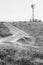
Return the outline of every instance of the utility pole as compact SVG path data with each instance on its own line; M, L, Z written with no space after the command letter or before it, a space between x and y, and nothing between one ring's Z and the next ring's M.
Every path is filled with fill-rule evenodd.
M32 11L32 21L34 21L34 12L35 4L33 4L31 5Z

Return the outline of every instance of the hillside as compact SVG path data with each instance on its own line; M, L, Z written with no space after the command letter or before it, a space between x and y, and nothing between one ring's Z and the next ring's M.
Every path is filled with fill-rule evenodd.
M17 44L16 46L15 42L8 42L9 41L9 38L8 38L8 40L6 40L7 42L5 42L5 44L2 45L0 45L0 65L43 65L43 23L42 22L39 23L39 22L12 22L12 23L10 22L15 27L19 28L20 30L24 31L29 34L30 36L33 36L35 38L35 46L33 46L31 45L31 46L24 46L21 48L21 46ZM12 36L12 34L10 32L9 26L5 26L5 24L0 22L0 30L1 32L0 32L0 35L1 37L0 37L0 40L1 40L1 38L3 38L5 39L10 36L9 35ZM6 45L6 43L11 45ZM2 24L4 24L3 26ZM18 33L17 31L16 33ZM10 41L12 41L12 39ZM13 45L14 43L15 45ZM8 23L9 24L9 22ZM6 27L8 27L6 28ZM39 47L39 46L41 46ZM7 23L6 24L7 24ZM14 29L15 30L15 29ZM14 32L15 33L15 32ZM9 34L9 35L8 34ZM10 35L11 34L11 35ZM1 43L1 42L0 42Z
M22 30L26 32L27 33L29 33L29 35L34 37L35 39L35 43L38 43L35 45L41 45L39 44L40 42L42 46L43 44L43 22L35 21L36 22L29 21L31 22L19 22L11 23L16 27L17 27Z

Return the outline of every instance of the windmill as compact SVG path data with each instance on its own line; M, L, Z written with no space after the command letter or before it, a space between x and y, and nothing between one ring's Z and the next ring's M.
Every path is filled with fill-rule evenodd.
M34 12L35 4L33 4L31 5L32 11L32 21L34 21Z

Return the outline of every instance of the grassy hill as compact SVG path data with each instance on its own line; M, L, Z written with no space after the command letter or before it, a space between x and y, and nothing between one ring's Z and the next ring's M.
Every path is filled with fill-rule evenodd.
M35 38L35 43L38 43L35 45L39 45L40 46L41 45L42 47L43 43L43 22L38 20L34 21L35 22L31 21L25 22L27 21L21 22L23 21L19 22L15 22L11 23L11 24L20 29L28 33Z
M7 46L6 47L4 45L2 46L0 45L0 65L43 65L43 52L42 52L43 51L43 48L39 49L36 48L36 49L35 48L29 47L27 49L23 49L21 50L16 48L16 49L13 46L10 46L8 47ZM36 45L39 45L40 46L40 45L43 46L43 23L38 21L34 22L31 21L30 22L14 22L10 24L14 25L15 27L18 27L20 29L30 34L32 36L35 38L35 43L38 43ZM4 30L4 32L2 32L2 33L0 32L2 34L5 36L4 33L6 31L6 33L8 33L8 31L6 31L8 29L5 27L5 28L3 27L3 25L0 23L0 28L4 28L4 29L0 29L1 30L3 31ZM37 58L39 61L37 61ZM6 28L6 29L5 29ZM36 51L37 50L37 51Z

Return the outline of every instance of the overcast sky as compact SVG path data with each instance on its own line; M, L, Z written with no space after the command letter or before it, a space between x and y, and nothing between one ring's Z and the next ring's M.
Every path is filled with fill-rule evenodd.
M33 4L37 5L35 7L35 18L43 20L43 0L0 0L0 21L30 21L28 20L32 18L32 13L31 4L35 3Z

